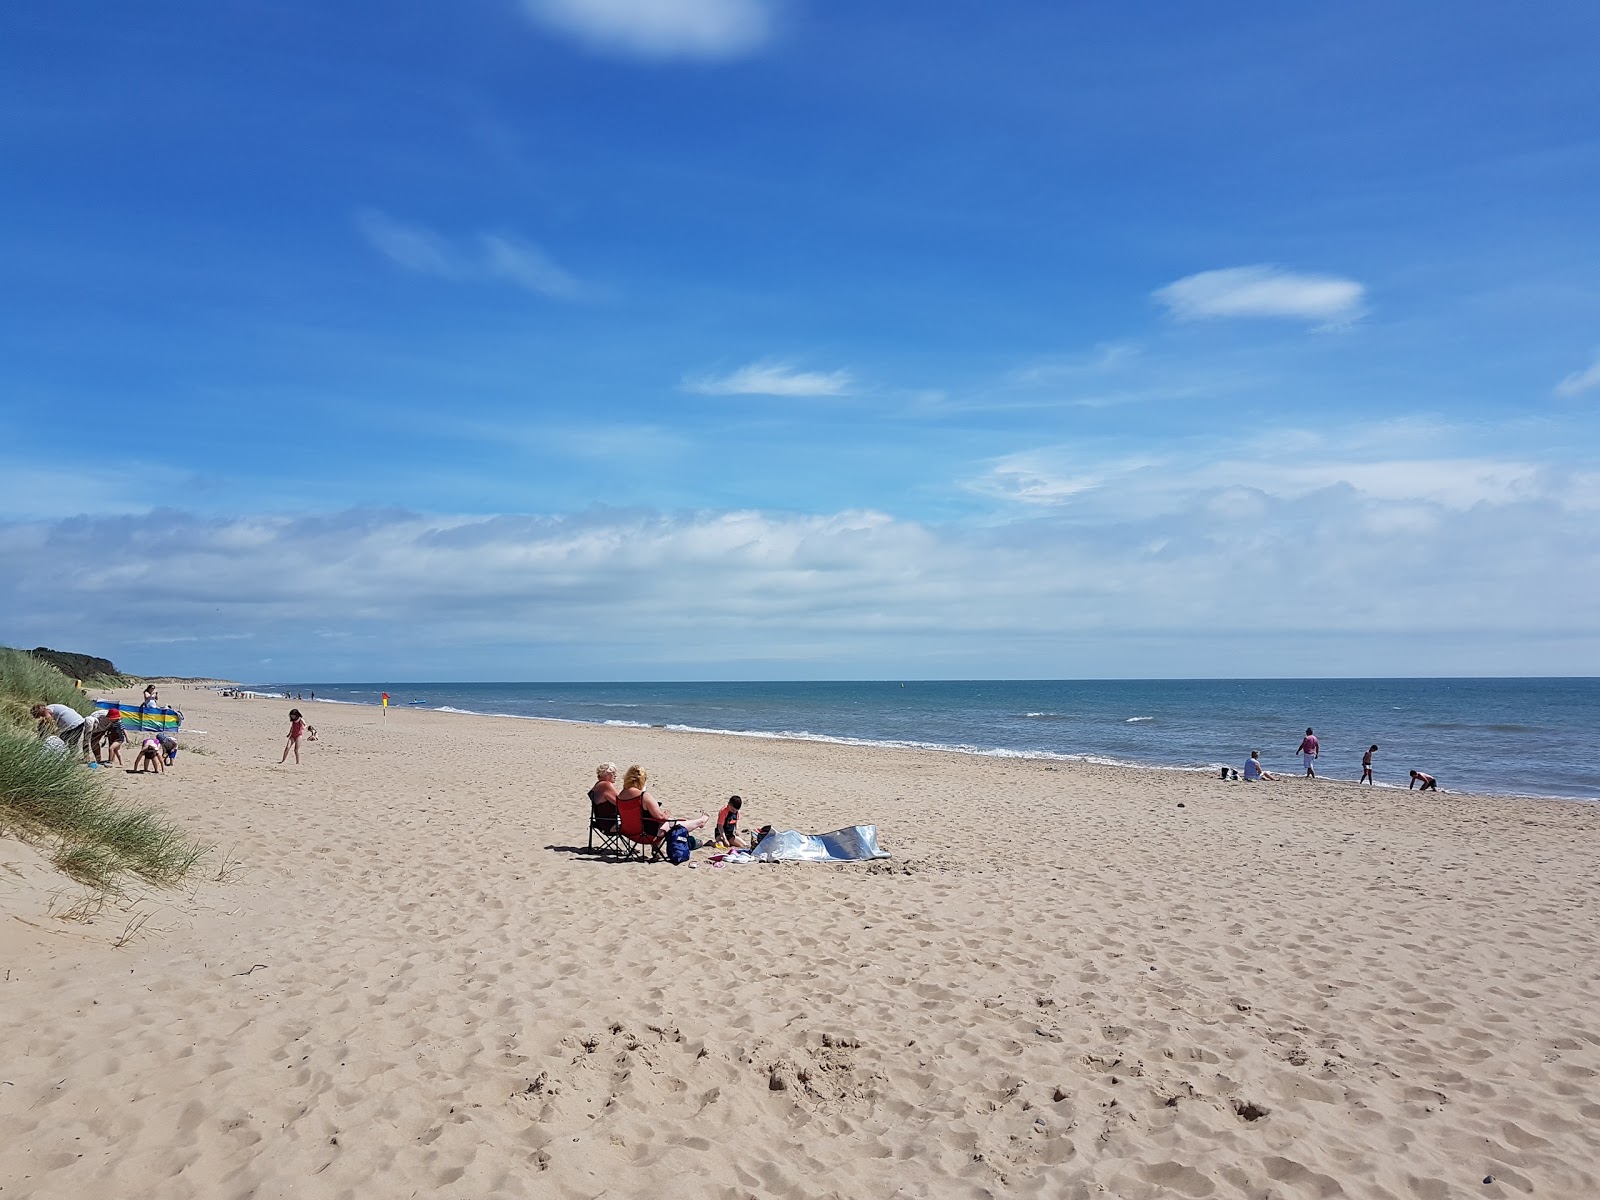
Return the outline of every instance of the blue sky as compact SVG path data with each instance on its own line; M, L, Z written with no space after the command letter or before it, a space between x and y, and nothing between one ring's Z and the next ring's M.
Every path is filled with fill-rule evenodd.
M1 641L103 652L133 670L275 679L905 677L1600 673L1597 408L1600 404L1600 9L1593 4L1091 5L702 0L468 0L461 4L172 3L144 7L70 2L7 13L0 200Z

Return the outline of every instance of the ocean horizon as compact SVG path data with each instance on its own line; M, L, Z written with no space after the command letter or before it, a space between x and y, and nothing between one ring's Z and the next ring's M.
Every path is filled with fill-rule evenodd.
M393 709L423 708L483 715L707 732L727 735L925 749L987 756L1086 762L1199 772L1241 767L1250 750L1259 750L1267 771L1302 774L1295 748L1307 727L1316 729L1322 749L1316 772L1323 778L1356 781L1367 746L1378 744L1374 776L1379 786L1405 788L1412 768L1435 775L1442 790L1587 800L1600 800L1600 768L1578 752L1600 719L1600 679L1588 677L1496 678L1408 679L951 680L596 683L478 682L280 682L248 685L254 690L331 703L378 705L387 690Z

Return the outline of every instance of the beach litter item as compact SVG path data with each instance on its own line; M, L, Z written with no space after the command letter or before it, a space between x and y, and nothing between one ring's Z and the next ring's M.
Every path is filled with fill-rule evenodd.
M751 857L757 862L847 862L872 860L891 857L876 845L876 825L857 825L821 834L806 834L793 830L769 832L751 851Z

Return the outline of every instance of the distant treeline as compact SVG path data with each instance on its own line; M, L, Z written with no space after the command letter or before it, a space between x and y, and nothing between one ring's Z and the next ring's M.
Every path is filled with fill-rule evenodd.
M30 652L32 656L48 664L72 679L87 680L111 680L123 678L110 660L86 654L54 650L39 646Z

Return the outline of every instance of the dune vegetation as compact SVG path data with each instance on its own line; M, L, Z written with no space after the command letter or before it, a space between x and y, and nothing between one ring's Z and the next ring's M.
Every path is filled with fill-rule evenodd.
M84 714L93 711L93 703L66 675L24 651L0 647L0 833L50 848L56 867L77 880L108 891L118 891L130 877L165 886L178 882L206 852L157 808L117 803L102 773L87 768L79 755L46 746L28 709L39 703L63 703Z

